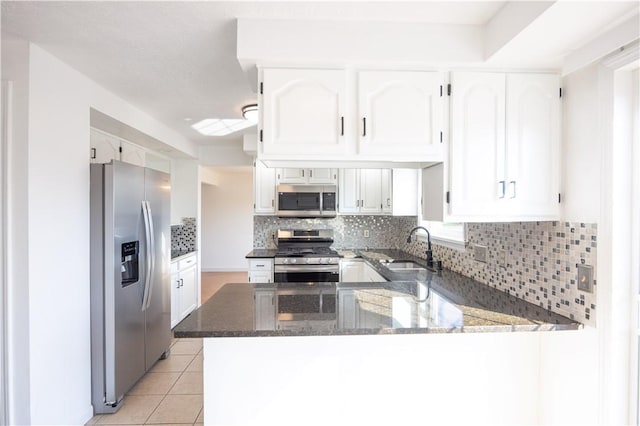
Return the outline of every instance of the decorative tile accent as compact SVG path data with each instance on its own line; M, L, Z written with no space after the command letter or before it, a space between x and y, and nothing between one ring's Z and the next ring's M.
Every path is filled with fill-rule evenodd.
M435 260L442 260L444 267L543 308L588 325L595 326L597 282L594 281L593 294L577 290L577 265L581 263L593 266L595 275L597 252L597 224L561 222L548 222L476 223L466 224L467 245L463 251L433 243L433 255ZM282 228L304 229L309 228L330 228L334 230L334 249L371 248L399 249L421 258L426 258L426 242L418 241L409 244L405 242L409 232L416 224L416 217L368 216L338 216L332 219L287 219L270 216L254 216L254 248L275 248L275 230ZM475 245L488 246L487 263L474 261L473 250ZM363 230L369 230L370 238L363 237ZM502 250L506 264L502 264Z
M186 217L182 219L182 225L171 225L171 251L195 251L196 247L196 218Z

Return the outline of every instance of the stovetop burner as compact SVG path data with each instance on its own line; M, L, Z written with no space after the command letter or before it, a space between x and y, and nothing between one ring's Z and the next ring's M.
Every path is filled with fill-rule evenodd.
M329 247L287 247L281 248L279 247L276 252L276 256L281 257L316 257L339 256L337 252Z

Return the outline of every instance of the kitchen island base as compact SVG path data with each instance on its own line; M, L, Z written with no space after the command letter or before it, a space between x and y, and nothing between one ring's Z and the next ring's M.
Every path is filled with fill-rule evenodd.
M301 336L204 338L204 417L206 425L320 425L339 424L362 425L457 424L543 424L584 425L597 423L596 332L592 328L572 331L543 332L452 333L334 336Z

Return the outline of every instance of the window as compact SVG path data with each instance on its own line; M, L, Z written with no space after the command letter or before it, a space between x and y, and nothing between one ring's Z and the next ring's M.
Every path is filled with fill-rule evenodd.
M431 237L431 241L454 249L463 250L465 246L465 242L466 232L464 223L448 223L432 221L424 221L419 218L418 225L423 226L428 229ZM421 232L417 234L426 240L426 234Z

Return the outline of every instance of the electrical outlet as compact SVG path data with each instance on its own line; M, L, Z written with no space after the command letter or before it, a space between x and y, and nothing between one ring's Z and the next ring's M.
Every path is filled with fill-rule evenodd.
M363 231L363 235L365 238L369 238L370 234L369 230L365 230Z
M488 254L488 246L474 245L474 260L485 263L487 262Z
M577 268L578 269L577 278L577 286L579 290L591 293L593 290L593 266L580 264Z

